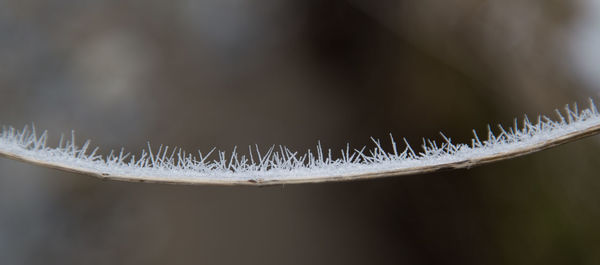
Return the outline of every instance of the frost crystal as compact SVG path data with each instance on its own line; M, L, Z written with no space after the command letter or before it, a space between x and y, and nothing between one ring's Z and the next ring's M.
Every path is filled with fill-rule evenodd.
M46 146L47 133L36 134L35 128L19 130L5 126L0 134L0 155L44 166L93 175L98 177L122 180L196 184L241 184L256 185L353 180L429 172L446 168L463 168L523 155L600 132L600 116L594 104L590 99L590 107L581 111L576 107L566 107L563 113L557 111L558 121L540 115L534 123L525 118L519 126L516 120L512 128L499 127L499 133L495 134L489 128L487 139L481 139L476 133L469 144L455 144L443 134L444 142L440 143L426 139L418 153L405 141L401 151L392 137L392 152L384 150L379 140L373 139L376 147L369 150L365 148L352 150L348 147L341 151L339 158L334 158L331 149L325 150L319 144L314 152L300 154L285 147L273 147L262 153L257 146L249 149L249 155L240 155L234 150L230 155L222 151L193 154L177 149L162 146L155 150L150 145L137 156L122 151L103 157L97 154L98 148L91 150L89 140L81 146L76 145L74 136L68 141L61 141L58 147L54 148Z

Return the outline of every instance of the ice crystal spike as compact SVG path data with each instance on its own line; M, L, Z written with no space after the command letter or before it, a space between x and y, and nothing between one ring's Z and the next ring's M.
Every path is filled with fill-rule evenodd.
M75 134L71 134L70 141L62 137L57 148L46 146L48 135L45 131L39 137L34 126L18 130L12 127L3 127L0 136L0 156L57 169L85 174L107 179L141 182L156 182L186 184L240 185L265 185L358 180L432 172L437 170L465 168L507 159L535 152L589 136L600 133L600 115L592 100L587 109L580 110L577 105L567 106L563 112L557 110L557 121L540 115L534 124L525 116L520 127L516 119L512 129L498 125L499 133L495 134L488 125L488 139L480 138L475 130L469 144L455 144L450 137L442 134L443 143L424 139L421 152L415 152L404 138L404 149L390 136L392 147L391 152L386 151L379 140L372 138L375 148L350 149L350 145L341 151L341 158L333 158L331 149L324 149L319 142L314 153L310 150L302 155L283 146L272 146L265 153L257 147L249 147L249 155L239 155L236 148L229 154L214 149L205 154L199 151L197 157L179 148L170 148L162 145L157 149L148 144L148 148L136 156L121 150L117 153L112 152L106 157L97 155L98 148L91 149L89 140L80 147L76 145Z

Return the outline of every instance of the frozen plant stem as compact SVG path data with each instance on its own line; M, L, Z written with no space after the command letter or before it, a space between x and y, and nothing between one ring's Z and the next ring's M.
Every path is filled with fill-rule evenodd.
M281 146L277 148L272 147L263 153L258 147L250 148L248 155L239 155L235 150L230 154L220 151L194 155L179 149L171 149L161 146L154 150L150 145L137 156L122 151L104 157L96 154L98 148L90 150L89 140L81 146L77 146L73 135L70 141L61 141L57 148L46 146L47 132L37 135L34 128L19 130L5 126L0 134L0 156L48 167L109 179L138 182L155 182L181 184L235 185L264 185L345 181L425 173L448 169L468 168L488 163L512 158L539 151L600 133L600 114L591 99L590 106L583 110L567 106L563 112L557 111L557 120L540 115L534 123L527 118L509 128L498 127L498 134L489 129L487 139L481 139L474 130L474 136L470 143L455 144L442 134L444 141L440 143L425 139L420 151L414 149L404 140L405 147L400 151L396 142L391 138L392 148L391 152L385 150L379 140L373 139L376 147L369 150L365 148L350 150L349 146L341 151L340 158L333 158L331 150L324 150L319 144L314 152L302 154Z

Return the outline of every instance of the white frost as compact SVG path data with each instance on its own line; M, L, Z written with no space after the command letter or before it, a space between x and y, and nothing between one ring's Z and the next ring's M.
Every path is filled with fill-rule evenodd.
M516 120L512 128L505 129L499 126L499 133L495 134L489 129L487 139L481 139L474 131L474 137L469 144L453 144L450 139L442 135L445 141L441 143L425 139L420 151L414 151L405 140L400 150L392 137L392 150L385 151L379 140L373 140L376 147L369 150L365 148L354 150L347 148L339 153L339 158L335 158L331 150L325 150L318 145L315 152L309 151L303 155L284 147L272 147L265 152L261 152L258 147L250 148L249 155L240 155L235 151L230 154L220 151L194 155L179 149L170 149L169 147L149 148L136 156L121 151L104 157L96 154L98 148L91 150L89 140L81 146L77 146L73 137L68 141L63 141L55 148L46 145L47 132L37 135L34 129L17 130L11 127L4 127L0 135L0 155L51 167L121 180L208 184L254 184L316 182L387 176L425 172L429 169L455 163L478 161L513 153L524 154L529 150L538 150L545 144L557 139L600 126L600 115L592 101L590 107L581 111L574 107L567 106L564 113L557 111L558 119L554 120L540 115L534 123L525 118L519 126Z

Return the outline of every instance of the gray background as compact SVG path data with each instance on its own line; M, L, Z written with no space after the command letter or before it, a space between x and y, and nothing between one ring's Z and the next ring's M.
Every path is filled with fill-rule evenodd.
M401 0L397 1L335 0L177 0L167 1L105 0L0 0L0 124L21 127L34 121L38 128L48 129L53 140L75 128L80 139L89 138L105 153L123 146L136 153L149 141L190 150L231 149L235 146L283 144L300 151L313 147L319 139L325 146L340 150L349 141L355 148L369 143L369 137L386 138L390 132L418 146L422 137L439 139L439 130L459 141L469 140L473 128L483 132L488 124L510 124L515 116L553 114L553 109L576 101L584 104L589 96L598 99L600 53L599 8L596 0L566 1ZM0 264L600 264L600 191L598 138L592 138L530 156L468 170L347 183L277 186L268 188L181 186L109 182L0 159Z

